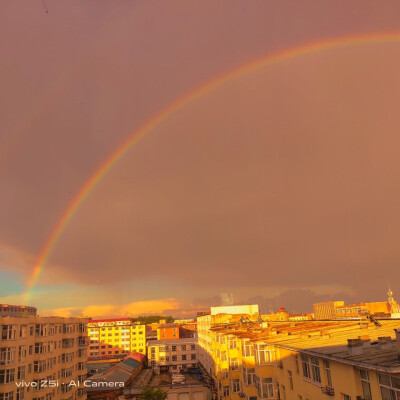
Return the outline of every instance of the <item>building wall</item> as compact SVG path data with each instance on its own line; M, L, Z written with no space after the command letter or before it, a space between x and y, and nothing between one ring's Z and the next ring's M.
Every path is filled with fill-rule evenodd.
M181 388L177 387L167 389L168 395L166 400L211 400L211 392L207 387L195 386L193 387L185 387Z
M92 359L95 358L110 358L124 354L135 352L146 354L146 335L147 329L144 324L133 323L130 319L116 319L114 320L93 320L89 322L88 329L90 340L90 344L88 350L88 357Z
M159 343L152 341L148 343L148 355L149 365L153 367L159 367L164 366L173 367L172 369L193 367L197 365L199 359L198 344L196 339L191 340L187 339L183 339L174 341L170 340Z
M242 315L248 317L257 318L259 314L258 305L238 305L234 306L211 307L211 313L207 315L202 315L197 317L197 328L199 347L199 360L203 367L211 376L215 376L215 363L212 354L213 347L210 328L218 324L223 324L231 320L234 315L238 316Z
M157 328L157 340L175 340L180 338L180 330L178 325L176 324L171 324L169 327L167 323L166 325L162 325Z
M69 384L73 381L76 385L86 379L87 345L88 341L87 332L87 319L75 318L47 317L28 316L24 317L11 317L0 317L0 399L5 400L30 400L34 399L53 400L65 400L86 399L85 389ZM51 380L56 382L59 386L42 388L36 389L32 387L17 387L16 383L27 382L39 382L45 380Z
M379 400L388 400L400 398L400 374L381 374L381 383L384 378L393 387L384 389L389 397L381 397L381 385L375 366L363 367L353 364L348 360L335 360L326 355L315 352L311 354L304 350L296 350L279 347L262 340L257 340L257 334L251 335L251 340L243 336L243 331L238 334L221 329L219 332L217 328L211 333L212 345L212 354L215 365L215 376L218 400L239 400L244 398L248 400L264 399L299 400L329 399L346 400L370 399ZM363 390L362 377L366 378L363 383L369 387L370 396ZM397 351L393 342L384 350Z

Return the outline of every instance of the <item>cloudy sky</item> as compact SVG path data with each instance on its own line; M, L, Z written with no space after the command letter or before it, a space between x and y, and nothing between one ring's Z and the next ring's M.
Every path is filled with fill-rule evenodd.
M348 301L384 300L389 283L400 299L399 271L400 203L400 112L400 2L358 1L189 1L15 0L0 3L0 82L0 302L19 304L28 301L44 314L107 316L158 313L186 315L221 303L221 293L232 293L236 302L258 302L264 312L282 305L295 312L308 311L315 300L340 299ZM104 175L73 215L54 247L36 286L27 293L27 286L39 256L76 194L112 153L141 126L177 100L233 70L280 52L317 42L368 36L371 43L350 43L301 54L243 73L214 87L176 110L151 129ZM396 40L372 40L382 34L390 34Z

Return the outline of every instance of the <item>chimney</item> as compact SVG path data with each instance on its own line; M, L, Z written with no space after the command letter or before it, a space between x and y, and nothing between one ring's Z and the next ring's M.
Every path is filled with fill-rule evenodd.
M363 347L364 349L372 347L371 346L371 341L368 335L362 335L364 336L359 336L359 339L362 340L363 343Z
M383 337L378 337L378 341L379 349L382 350L388 350L393 349L393 346L392 339L390 336L387 336ZM397 333L396 334L397 336Z
M357 339L347 339L348 343L347 345L349 354L350 356L354 356L363 354L364 350L363 345L363 341L359 338Z

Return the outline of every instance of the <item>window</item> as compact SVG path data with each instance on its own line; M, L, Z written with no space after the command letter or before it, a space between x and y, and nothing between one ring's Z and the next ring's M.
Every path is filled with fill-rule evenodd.
M7 369L5 370L0 370L0 384L5 384L12 383L14 380L15 374L15 370L13 369Z
M229 397L229 386L224 386L223 389L223 396L225 397Z
M292 391L293 389L293 380L292 371L288 371L289 383L289 387Z
M314 381L320 383L321 383L321 378L320 374L319 361L317 357L310 357L311 362L312 376Z
M247 386L250 385L254 385L255 383L255 369L253 368L249 368L251 369L244 369L244 380Z
M232 382L232 392L235 393L240 392L240 379L233 379Z
M3 347L5 348L0 348L0 366L9 365L14 363L15 359L15 348L11 348Z
M360 371L361 384L363 392L363 396L365 400L372 400L371 387L370 389L369 375L367 370L360 370L359 373Z
M26 369L25 371L25 366L19 366L17 372L17 379L20 380L25 379L26 373L25 374Z
M35 336L38 337L42 337L47 335L47 325L43 324L36 324L35 331Z
M327 383L328 386L332 387L332 381L331 377L330 364L328 360L324 360L325 371L326 375Z
M27 337L27 325L20 325L20 338L24 338Z
M177 361L177 355L172 355L172 361Z
M223 369L221 372L221 376L222 380L230 378L229 377L229 373L227 369Z
M286 400L286 389L284 385L281 385L282 399L282 400Z
M239 363L237 359L238 358L231 358L230 361L230 369L233 370L238 370L239 368Z
M341 400L351 400L351 396L347 395L348 394L341 393Z
M243 344L243 350L242 348L243 356L246 357L252 357L254 355L253 348L253 344L251 342L247 341L246 340Z
M237 339L233 337L229 337L228 341L229 347L229 349L235 349L237 344L236 340Z
M183 354L182 357L182 361L186 361L187 359L187 358L186 354Z
M15 392L8 392L6 393L0 393L0 400L12 400L14 399L13 394Z
M46 360L42 360L44 361L34 361L34 372L45 372L46 370Z
M303 376L306 378L310 379L311 377L309 361L309 359L307 355L302 354L301 356L302 362Z
M400 378L397 377L384 374L378 374L379 383L381 392L382 400L390 400L400 398Z
M16 339L17 326L15 325L2 325L1 328L1 339L4 340L11 340Z
M186 345L182 345L181 347L182 351L186 351Z
M173 353L175 351L177 351L177 346L176 345L172 345L172 349Z
M261 344L257 344L259 345L256 345L256 362L261 365L266 364L270 364L275 361L276 357L275 356L275 349L268 345Z
M25 389L23 388L18 388L17 391L16 396L16 400L24 400L25 398Z
M196 348L195 344L192 344L191 346L191 350L195 350Z
M275 398L274 397L273 378L262 378L256 377L256 385L258 393L258 397L261 398L267 399L271 398Z
M47 344L45 342L41 342L39 343L35 343L35 354L45 354L47 349Z

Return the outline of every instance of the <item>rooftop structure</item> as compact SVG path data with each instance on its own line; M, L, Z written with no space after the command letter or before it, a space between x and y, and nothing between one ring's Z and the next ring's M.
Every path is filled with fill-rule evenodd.
M15 317L32 316L36 316L37 314L37 308L29 306L18 305L0 304L0 316L4 316L2 317L9 316Z

